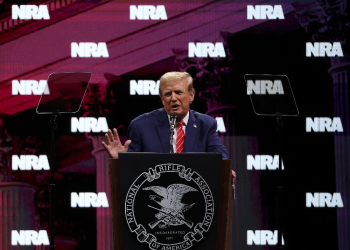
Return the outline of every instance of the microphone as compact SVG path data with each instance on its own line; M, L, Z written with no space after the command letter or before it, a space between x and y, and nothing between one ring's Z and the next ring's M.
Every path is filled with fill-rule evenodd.
M170 153L174 153L173 144L173 138L175 126L178 120L178 114L174 112L174 113L171 114L170 119Z

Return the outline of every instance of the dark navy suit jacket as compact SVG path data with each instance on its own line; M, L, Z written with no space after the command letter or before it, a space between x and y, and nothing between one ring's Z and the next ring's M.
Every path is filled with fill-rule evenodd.
M130 124L128 131L127 138L132 141L128 148L128 152L154 152L169 153L170 149L170 126L168 117L164 108L160 108L149 113L146 113L134 119ZM215 152L222 153L223 159L229 159L228 153L223 145L216 131L217 127L217 123L215 119L209 116L190 110L189 113L189 119L186 128L184 147L184 152Z

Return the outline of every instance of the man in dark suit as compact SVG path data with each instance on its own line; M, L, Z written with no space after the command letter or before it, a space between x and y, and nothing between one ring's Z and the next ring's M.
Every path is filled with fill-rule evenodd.
M170 151L169 134L170 128L168 116L164 108L162 108L142 115L133 120L130 125L127 138L132 141L128 149L128 152L162 152L167 153ZM217 127L216 120L211 117L202 114L189 109L188 121L185 126L186 130L183 152L217 152L222 153L223 159L228 159L229 157L226 150L216 132Z
M159 94L163 104L164 108L159 109L142 115L133 120L130 124L128 131L127 140L124 145L120 142L118 134L116 129L110 130L105 136L106 142L101 142L112 158L118 158L118 152L159 152L168 153L170 150L170 115L174 113L178 113L178 123L174 135L173 144L174 152L178 153L185 152L216 152L221 153L224 159L229 159L228 154L219 137L216 131L217 127L216 120L209 116L190 110L189 107L194 98L195 92L192 77L186 72L168 72L160 78ZM232 170L233 181L235 181L236 175Z

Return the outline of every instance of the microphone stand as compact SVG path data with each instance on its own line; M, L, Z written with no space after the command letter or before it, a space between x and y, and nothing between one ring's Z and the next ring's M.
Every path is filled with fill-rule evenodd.
M173 137L175 129L175 125L178 119L178 114L174 112L171 116L170 119L170 153L174 153L173 142Z
M172 125L170 131L170 153L174 153L173 144L174 127L176 126Z

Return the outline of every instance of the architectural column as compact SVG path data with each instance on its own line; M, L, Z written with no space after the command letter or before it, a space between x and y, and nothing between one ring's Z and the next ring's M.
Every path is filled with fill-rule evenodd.
M36 187L30 184L25 183L21 182L0 182L0 187L0 248L9 250L30 249L34 249L34 246L29 246L11 245L11 234L12 230L16 230L19 232L21 230L33 230L36 228L35 221L35 208L34 195L36 191Z
M104 117L113 111L113 106L116 100L113 90L112 90L115 78L112 78L112 83L102 82L89 84L88 89L83 101L83 109L86 111L83 116ZM101 144L104 139L104 135L97 135L91 134L86 137L91 139L93 147L92 155L96 158L96 193L102 192L106 193L109 206L110 206L110 193L109 170L109 158L108 154ZM110 250L114 249L113 248L112 215L110 207L100 207L96 208L97 236L97 249ZM110 74L105 77L109 78Z
M108 154L101 144L105 137L101 135L94 135L88 137L92 140L93 148L92 154L96 160L96 193L102 192L106 193L109 205L110 206L110 193L109 170L109 158ZM101 207L96 209L97 223L97 249L109 250L113 249L112 215L110 207Z
M343 132L335 132L335 155L336 177L336 191L340 193L342 198L344 207L338 207L337 210L338 238L339 250L349 249L350 245L349 235L350 231L350 176L350 133L349 114L350 116L349 101L350 94L349 90L350 70L350 62L338 63L332 63L332 66L329 72L333 79L334 89L334 116L341 119L343 128Z
M316 1L312 3L304 4L297 3L293 4L296 10L296 15L302 27L311 35L314 42L328 42L330 43L339 42L342 48L343 56L330 57L331 66L328 72L333 79L334 101L334 117L340 117L342 124L343 132L335 132L334 148L335 152L336 191L340 193L342 198L344 207L337 207L338 240L339 250L346 250L350 248L350 241L349 237L350 229L350 181L350 125L349 121L350 115L349 101L350 59L349 51L350 45L348 37L350 36L349 7L349 2L345 0L337 0L335 1Z
M36 230L37 228L34 197L37 187L31 184L23 182L20 178L16 178L14 171L11 170L11 153L13 150L12 138L8 135L4 120L0 115L0 249L6 249L10 250L21 249L34 249L34 246L11 245L12 230L16 230L18 232L21 230Z

